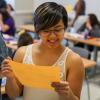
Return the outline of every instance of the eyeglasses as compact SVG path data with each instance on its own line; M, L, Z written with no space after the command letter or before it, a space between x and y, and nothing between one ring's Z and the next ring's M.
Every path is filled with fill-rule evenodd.
M64 33L64 28L60 28L58 29L52 29L48 30L50 29L46 30L42 30L41 33L42 31L44 35L51 35L49 34L53 33L57 35Z

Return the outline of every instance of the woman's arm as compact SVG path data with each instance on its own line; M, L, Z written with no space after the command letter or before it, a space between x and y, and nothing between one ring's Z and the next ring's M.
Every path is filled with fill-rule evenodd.
M69 56L68 58L66 67L70 68L68 70L67 79L66 79L69 84L70 89L69 98L68 100L80 100L80 96L82 87L82 85L84 78L84 67L81 59L80 56L72 52Z
M0 24L2 32L7 32L5 31L9 30L10 27L8 26L10 25L4 24L2 20L0 20Z
M7 79L7 83L5 88L6 90L6 92L11 99L12 100L13 100L17 97L20 96L21 93L23 89L23 87L15 77L12 79Z
M71 53L71 54L67 59L66 68L68 68L67 73L66 77L67 75L66 81L57 82L53 82L52 85L55 89L55 90L63 99L64 100L80 100L80 97L82 86L83 81L84 77L84 69L83 64L81 59L77 54L73 53Z
M6 87L6 92L11 99L13 100L18 96L20 95L23 89L23 88L22 84L18 81L13 72L10 66L9 65L8 60L5 60L2 65L3 70L2 68L2 74L7 77L7 81L6 85L5 89ZM26 50L24 48L20 48L16 53L14 59L14 61L18 62L22 62L24 54L24 50ZM18 67L20 67L19 65Z

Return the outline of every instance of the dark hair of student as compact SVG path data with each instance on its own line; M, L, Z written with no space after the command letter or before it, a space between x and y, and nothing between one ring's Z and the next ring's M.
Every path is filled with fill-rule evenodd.
M3 17L3 22L5 22L8 18L12 18L13 19L7 11L6 9L0 9L0 13Z
M22 46L25 46L33 43L33 39L30 34L26 33L22 33L24 34L21 34L18 40L18 48Z
M68 21L68 16L66 11L64 7L63 6L53 2L48 2L41 4L36 10L34 14L34 19L33 17L35 30L37 33L42 30L47 29L55 25L61 20L63 21L65 28L66 30Z
M100 28L100 23L96 15L94 14L88 14L90 21L92 27L95 27L93 26L98 25Z

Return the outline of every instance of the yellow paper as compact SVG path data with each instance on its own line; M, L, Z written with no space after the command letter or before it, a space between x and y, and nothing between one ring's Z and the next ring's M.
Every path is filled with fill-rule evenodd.
M52 67L54 66L37 66L26 64L18 63L13 61L9 61L9 64L14 72L19 81L25 86L33 88L39 88L50 89L54 89L51 87L51 83L54 82L59 82L60 80L60 68L56 66Z

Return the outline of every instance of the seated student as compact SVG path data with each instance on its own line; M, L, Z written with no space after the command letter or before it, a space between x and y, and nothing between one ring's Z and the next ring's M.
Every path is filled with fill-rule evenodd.
M88 20L78 29L78 33L82 34L81 33L87 36L84 37L88 38L88 36L91 37L100 37L100 22L98 20L97 16L94 14L88 14ZM75 46L84 47L84 44L80 43L76 44L75 45ZM93 48L93 46L88 46L88 50L91 51L93 51L94 46Z
M21 84L15 76L6 58L1 65L5 67L2 70L2 75L7 76L6 91L9 96L13 100L23 92L23 100L80 100L80 96L82 87L82 85L84 78L84 69L82 61L79 55L78 55L72 51L67 47L62 45L61 42L63 40L64 36L65 29L67 28L68 18L67 13L64 7L63 6L53 2L47 2L42 4L36 9L36 10L34 14L34 26L37 34L39 34L41 41L27 46L24 46L18 49L15 55L13 60L20 63L38 65L42 67L43 66L49 66L54 67L58 66L61 70L60 75L60 82L52 82L51 85L54 89L54 91L45 89L37 88L30 88ZM12 89L12 93L11 91Z
M6 9L2 9L4 10L0 10L0 23L1 31L5 34L9 34L7 35L14 36L15 35L16 27L15 29L15 24L14 20L11 16L7 11Z
M87 32L88 35L94 37L100 37L100 23L96 15L94 14L88 14L88 19L87 20L78 30L79 33L83 32L83 33Z
M25 32L19 36L18 43L17 44L18 48L23 47L21 46L26 46L30 44L33 44L33 39L30 34L29 34ZM13 58L17 50L15 50L12 56L12 58Z

